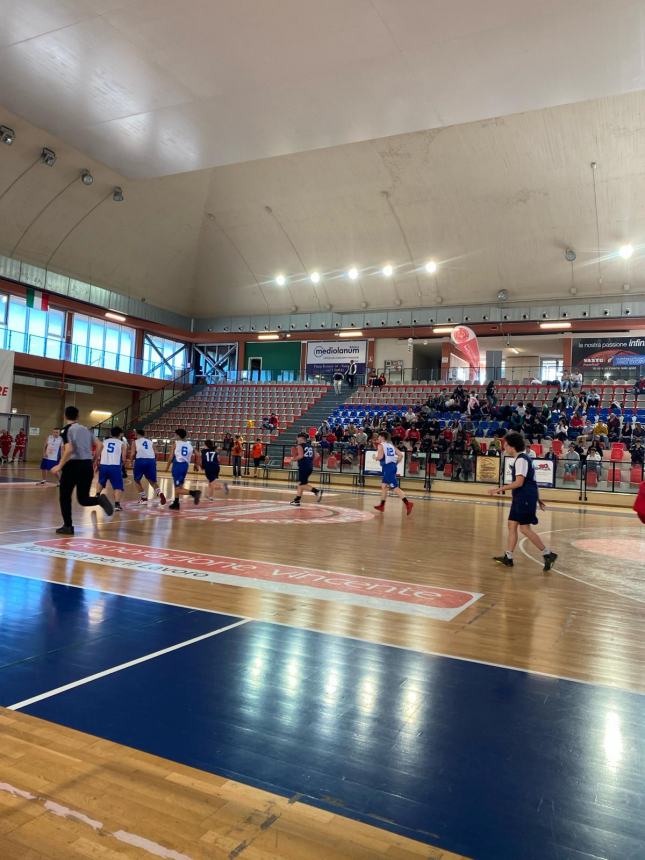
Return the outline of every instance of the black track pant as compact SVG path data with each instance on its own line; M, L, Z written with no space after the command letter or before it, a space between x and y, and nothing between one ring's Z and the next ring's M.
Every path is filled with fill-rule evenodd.
M98 496L90 496L89 493L94 474L92 460L70 460L64 465L61 473L60 492L60 506L64 525L72 528L72 496L75 487L78 501L81 506L98 506Z

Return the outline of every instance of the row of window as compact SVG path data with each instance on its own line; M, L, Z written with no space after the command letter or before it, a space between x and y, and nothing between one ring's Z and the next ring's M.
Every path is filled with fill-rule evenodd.
M0 299L0 335L0 348L50 358L61 359L107 369L136 373L160 379L171 379L181 374L188 366L188 351L183 343L145 333L142 359L135 359L136 330L113 322L81 314L73 314L71 344L65 344L65 312L55 309L45 311L28 307L24 298L2 295Z

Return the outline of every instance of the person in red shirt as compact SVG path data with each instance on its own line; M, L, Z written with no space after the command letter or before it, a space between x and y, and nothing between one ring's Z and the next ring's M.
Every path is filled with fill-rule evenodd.
M420 441L420 433L416 426L414 426L409 428L406 434L405 439L414 445Z
M6 428L0 434L0 442L1 462L6 463L8 462L9 456L13 442L13 438Z
M21 428L18 433L15 440L15 445L13 455L13 462L24 460L27 438L23 428Z
M574 429L579 431L583 429L584 425L584 420L580 414L576 412L571 418L570 427Z
M400 424L393 428L391 435L393 442L401 441L405 438L406 432L404 427Z

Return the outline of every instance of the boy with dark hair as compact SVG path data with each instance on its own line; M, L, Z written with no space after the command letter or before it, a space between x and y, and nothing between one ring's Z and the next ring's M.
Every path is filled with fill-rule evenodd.
M313 460L314 456L312 442L304 431L297 434L297 442L295 459L298 465L298 484L295 497L290 504L299 507L301 504L301 498L305 489L311 490L316 497L316 501L320 503L323 493L322 489L315 488L310 482L310 477L313 471Z
M145 428L136 428L135 437L132 442L130 452L130 458L133 464L133 478L139 492L139 504L144 505L148 503L147 492L143 488L142 481L144 477L154 491L155 497L159 499L161 506L166 505L166 498L161 490L157 481L157 466L155 445L151 440L146 438Z
M407 515L410 515L414 506L406 497L400 488L397 473L397 466L404 456L403 452L399 450L392 444L389 432L381 431L378 436L378 445L376 458L381 464L382 472L381 495L381 502L374 508L378 511L384 512L387 495L390 489L399 497L405 506Z
M212 492L220 487L219 475L220 473L220 466L217 447L212 440L206 440L204 444L205 446L201 452L201 462L208 484L208 492L210 494L206 497L209 501L213 500ZM223 490L228 496L229 492L229 486L227 482L223 482Z
M123 466L125 461L126 445L121 438L122 432L121 427L112 427L110 438L104 443L98 439L96 455L99 461L98 482L97 490L100 496L109 481L112 486L114 493L114 511L122 511L120 501L124 489Z
M508 454L514 458L511 466L512 483L487 490L490 495L497 495L512 490L512 503L508 521L508 540L505 554L493 559L506 567L513 567L513 554L518 542L518 530L539 549L543 556L545 573L551 569L558 556L544 545L540 537L533 530L531 526L538 523L536 512L538 504L541 510L545 509L544 503L540 501L532 460L525 452L525 441L521 434L511 431L504 437Z
M184 428L177 428L175 432L177 438L168 458L168 464L167 468L171 466L171 471L175 492L175 500L169 505L169 509L176 510L180 509L179 497L185 495L192 496L195 505L198 505L202 494L200 490L187 490L184 485L190 463L193 459L193 444L186 439L187 433Z

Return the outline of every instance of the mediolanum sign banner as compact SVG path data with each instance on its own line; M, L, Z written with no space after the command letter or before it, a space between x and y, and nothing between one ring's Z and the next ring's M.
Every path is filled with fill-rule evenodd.
M645 336L632 336L606 337L573 339L572 348L572 365L581 369L591 369L595 367L614 366L645 366Z
M363 340L349 341L340 339L331 341L308 342L307 347L307 373L312 374L318 373L331 374L338 370L345 373L352 361L356 363L358 374L365 374L367 350L367 342Z

